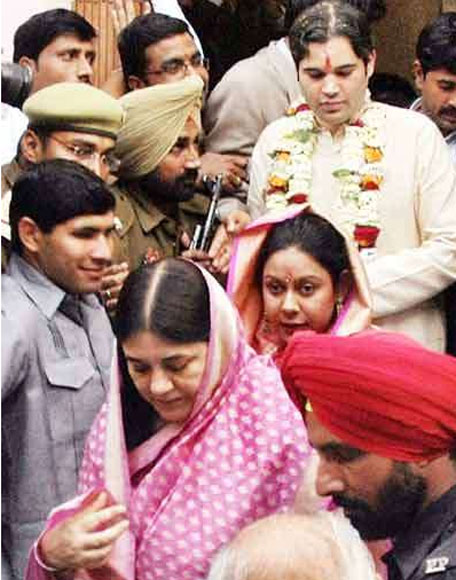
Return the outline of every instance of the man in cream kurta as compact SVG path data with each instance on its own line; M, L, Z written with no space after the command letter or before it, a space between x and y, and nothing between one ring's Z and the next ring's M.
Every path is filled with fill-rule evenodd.
M444 313L438 295L456 279L456 175L445 143L437 128L426 118L413 112L385 105L379 105L385 116L383 175L378 201L380 232L376 246L376 254L365 263L373 295L375 324L389 329L408 334L429 347L439 350L445 349L445 326ZM367 80L374 70L375 54L371 46L358 48L346 34L330 33L320 41L307 43L307 50L302 48L303 28L310 26L316 10L331 12L331 4L325 2L304 12L308 20L298 19L295 45L292 37L292 51L297 62L301 86L310 109L314 112L318 128L316 145L312 157L312 183L309 193L309 200L315 210L337 224L341 219L336 207L339 201L339 184L332 172L341 163L339 158L347 123L358 118L366 104ZM266 187L271 164L271 154L278 141L287 131L289 120L285 117L269 125L262 134L253 152L248 204L252 217L256 218L266 211ZM357 15L346 8L339 22L357 22Z

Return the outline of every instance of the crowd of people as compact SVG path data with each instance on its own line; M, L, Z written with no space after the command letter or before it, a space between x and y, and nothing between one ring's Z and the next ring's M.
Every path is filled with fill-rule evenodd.
M34 15L15 31L14 60L29 76L26 101L1 105L10 154L2 167L2 580L116 579L121 580L409 580L456 579L456 13L446 11L425 26L418 38L413 70L418 98L411 87L375 74L376 52L370 29L373 20L389 17L381 0L269 0L257 11L253 2L151 1L135 17L132 0L114 0L113 9L121 66L100 89L93 86L97 32L87 20L72 10L54 9ZM242 48L231 46L233 35L242 33L249 14L257 25ZM210 235L207 248L195 243L200 228ZM226 38L218 38L216 25L226 26Z

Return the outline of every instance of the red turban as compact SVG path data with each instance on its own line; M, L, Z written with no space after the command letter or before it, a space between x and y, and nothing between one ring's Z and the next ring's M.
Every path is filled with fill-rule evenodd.
M321 334L297 333L289 343L282 359L282 375L285 384L296 404L300 394L309 399L313 410L322 424L336 436L347 443L362 450L400 461L413 461L436 458L456 448L456 359L428 350L404 336L385 332L368 331L347 337L339 337Z

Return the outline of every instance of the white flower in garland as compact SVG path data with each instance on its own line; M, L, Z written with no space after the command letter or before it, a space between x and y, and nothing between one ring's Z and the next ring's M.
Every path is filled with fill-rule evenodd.
M350 230L360 249L374 247L381 228L378 206L379 192L384 176L382 163L384 155L386 119L381 107L368 100L365 108L358 119L345 127L340 156L340 163L332 173L340 185L339 200L337 210L344 229ZM291 203L295 204L304 203L309 200L312 186L312 159L316 146L320 129L314 114L304 102L290 108L282 136L271 155L272 162L268 178L266 197L266 205L268 209L284 208Z

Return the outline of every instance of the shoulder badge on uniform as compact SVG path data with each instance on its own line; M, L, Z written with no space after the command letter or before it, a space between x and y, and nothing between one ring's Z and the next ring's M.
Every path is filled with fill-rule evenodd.
M449 563L449 558L445 556L429 558L425 561L426 566L425 569L425 574L433 574L439 572L443 572L446 570Z

